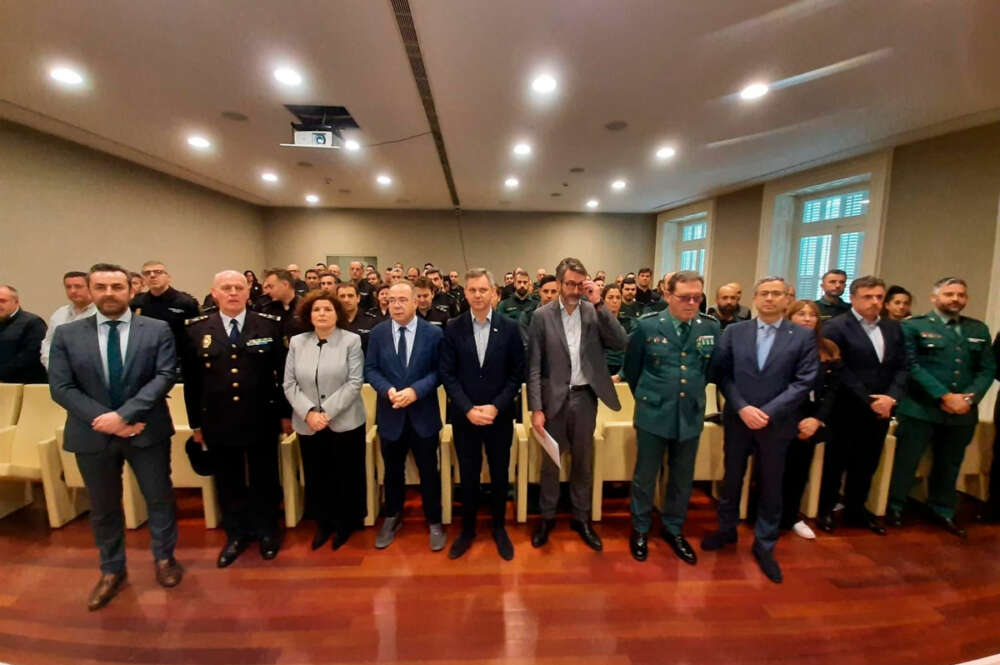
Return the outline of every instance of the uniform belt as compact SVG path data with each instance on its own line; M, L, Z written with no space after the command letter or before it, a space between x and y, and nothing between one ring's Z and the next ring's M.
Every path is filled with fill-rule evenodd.
M590 391L591 389L590 384L584 385L571 385L569 389L572 392L585 390Z

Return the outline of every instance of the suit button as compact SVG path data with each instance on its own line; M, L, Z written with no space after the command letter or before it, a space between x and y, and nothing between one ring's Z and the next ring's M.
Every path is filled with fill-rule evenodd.
M955 362L960 364L962 362L960 358L956 358L955 361Z
M643 401L646 401L647 399L646 395L645 397L644 395L642 398Z
M680 380L681 385L682 384L686 384L686 379L682 378Z
M686 354L687 353L682 351L680 355L685 358Z
M231 359L237 359L237 355L236 354L232 354L231 357Z
M237 347L238 346L234 344L232 345L231 345L233 349L236 349Z
M230 370L232 374L234 374L238 373L239 370L237 368L233 368Z
M234 402L238 402L240 399L240 397L238 396L234 396L233 399Z
M680 397L684 397L687 395L683 392L680 392L679 395Z
M686 366L685 365L681 365L680 368L680 370L684 371L686 370Z
M233 388L237 388L239 387L239 383L237 382L233 382L232 386Z

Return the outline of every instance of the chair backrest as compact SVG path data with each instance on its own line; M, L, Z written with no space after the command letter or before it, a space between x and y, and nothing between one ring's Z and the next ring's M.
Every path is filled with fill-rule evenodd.
M168 394L167 403L170 415L175 429L183 428L187 427L188 418L184 398L183 384L178 383L173 386Z
M4 427L16 424L18 419L21 408L23 393L23 384L0 383L0 427Z
M708 383L705 387L705 415L712 415L720 412L720 406L717 399L718 395L717 386L713 383Z
M361 389L361 395L365 409L366 429L369 429L375 425L375 419L377 395L375 390L369 383L364 383Z
M447 416L447 408L448 400L446 392L443 385L439 385L437 391L440 416L442 424L446 422Z
M522 382L521 391L522 422L530 426L531 416L528 406L528 398L526 384Z
M51 438L55 435L56 429L65 424L66 411L52 400L48 384L26 384L24 388L21 409L11 453L11 463L32 468L40 468L38 445L40 441Z

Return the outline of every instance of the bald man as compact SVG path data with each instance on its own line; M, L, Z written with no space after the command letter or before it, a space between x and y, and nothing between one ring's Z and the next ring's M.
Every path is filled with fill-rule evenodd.
M286 269L292 276L292 285L297 296L303 296L308 290L308 284L302 279L302 275L299 266L293 263L288 265Z
M716 293L715 306L709 308L707 313L718 320L723 331L729 324L750 319L750 310L740 305L742 290L738 283L730 283L719 287Z

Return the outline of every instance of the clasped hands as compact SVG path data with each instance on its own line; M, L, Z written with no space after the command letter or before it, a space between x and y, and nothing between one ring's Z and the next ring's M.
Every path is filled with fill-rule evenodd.
M484 426L492 424L495 418L498 414L498 409L491 404L473 406L466 414L467 418L473 425Z
M91 425L92 429L98 432L125 438L133 437L141 433L145 428L145 423L139 422L131 425L125 422L117 412L111 411L98 416L92 421Z
M966 399L966 397L973 397L972 393L965 394L953 393L947 393L941 399L941 409L947 413L959 415L967 413L971 410L972 406Z
M387 396L391 403L394 409L398 409L405 408L417 401L418 397L416 391L411 387L400 390L391 387L387 392Z

